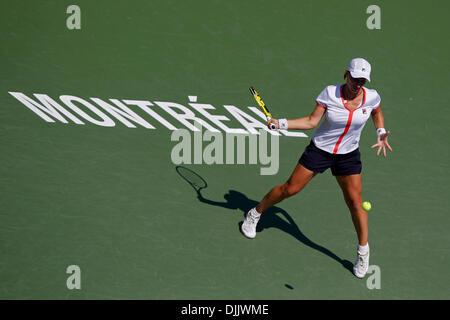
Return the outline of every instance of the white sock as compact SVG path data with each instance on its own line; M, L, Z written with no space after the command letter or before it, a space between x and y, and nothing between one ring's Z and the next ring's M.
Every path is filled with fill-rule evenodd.
M362 254L366 254L369 250L369 245L368 243L364 246L358 245L358 251Z
M253 208L250 210L253 216L258 217L262 214L258 212L257 212L256 208Z

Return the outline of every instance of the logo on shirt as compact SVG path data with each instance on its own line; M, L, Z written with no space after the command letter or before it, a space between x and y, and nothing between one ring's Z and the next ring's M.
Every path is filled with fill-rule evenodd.
M367 114L367 109L362 109L363 114Z

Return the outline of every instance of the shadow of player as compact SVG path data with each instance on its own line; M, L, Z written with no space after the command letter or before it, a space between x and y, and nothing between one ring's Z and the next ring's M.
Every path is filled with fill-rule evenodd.
M353 265L350 261L342 259L328 249L312 241L304 235L290 215L280 207L274 206L264 212L257 225L256 232L260 232L265 229L272 228L276 228L289 234L307 246L324 254L341 264L346 269L352 272ZM182 166L177 166L176 171L183 179L191 185L196 192L198 200L209 205L235 210L237 209L242 211L244 218L249 210L257 205L257 201L250 199L242 193L234 190L229 190L224 196L225 202L220 202L205 198L200 192L208 186L205 179L192 170ZM241 233L241 221L238 226Z
M303 233L292 218L286 211L279 207L273 206L262 214L256 229L257 233L269 228L277 228L289 234L307 246L320 252L326 255L341 264L346 269L352 272L353 265L350 261L341 259L338 256L328 249L312 241L307 237ZM200 191L196 193L198 198L201 202L211 205L229 209L238 209L242 211L244 217L249 210L257 205L257 201L250 199L242 193L234 190L229 190L224 196L225 202L214 201L203 197ZM243 222L239 222L239 230L241 230L240 226ZM280 216L284 217L285 219L281 218Z

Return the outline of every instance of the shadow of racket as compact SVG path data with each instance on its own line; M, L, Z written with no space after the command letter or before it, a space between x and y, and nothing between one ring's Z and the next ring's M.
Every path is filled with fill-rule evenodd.
M177 166L176 169L177 173L187 182L189 183L196 192L199 195L201 190L207 187L207 182L199 175L195 172L185 167L181 166Z

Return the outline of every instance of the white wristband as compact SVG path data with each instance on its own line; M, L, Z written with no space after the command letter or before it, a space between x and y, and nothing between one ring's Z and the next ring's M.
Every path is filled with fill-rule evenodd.
M288 128L288 126L287 119L280 119L278 120L279 128L279 129L283 130L287 130Z
M386 132L385 128L379 128L376 130L377 136L379 136L386 133Z

